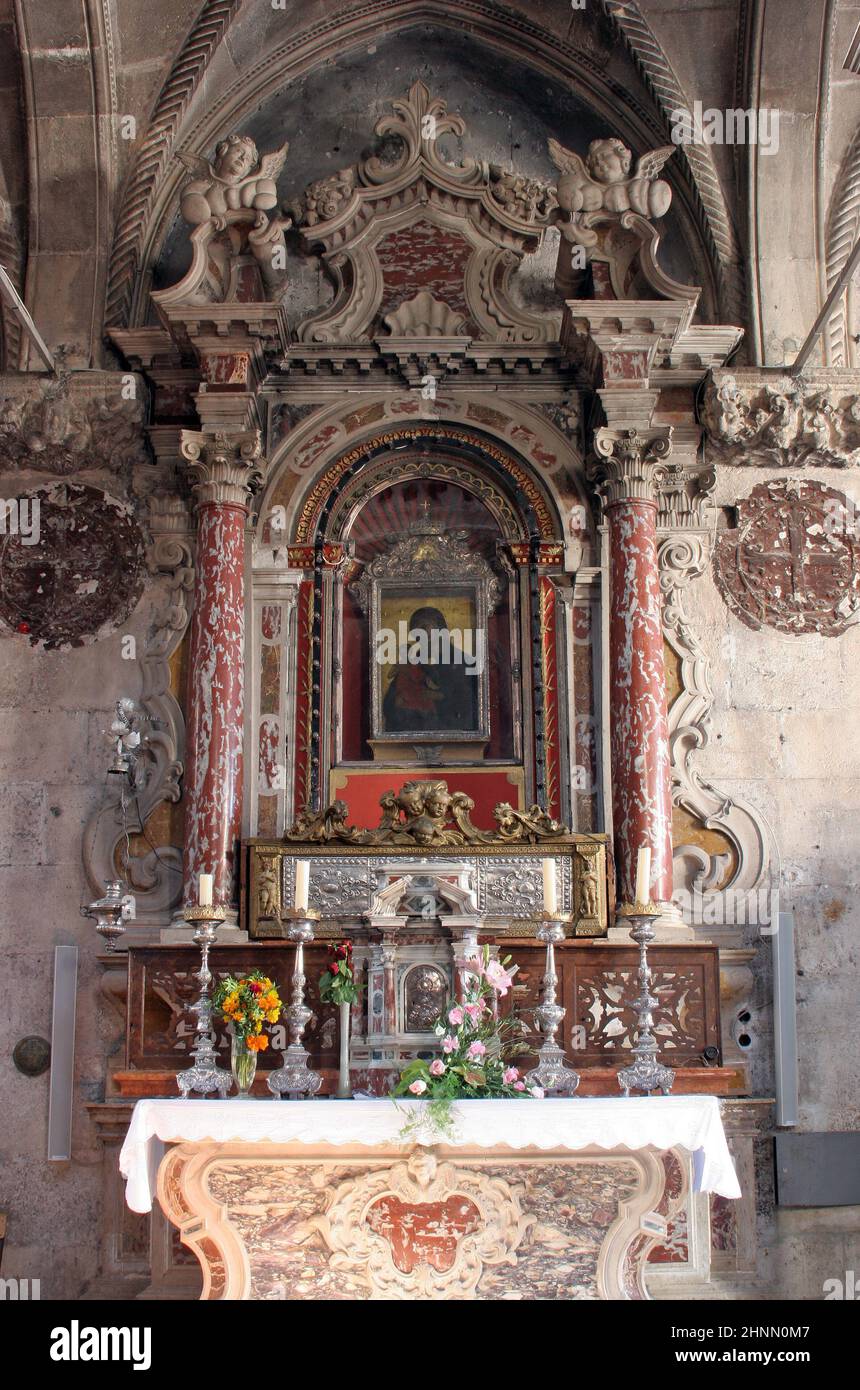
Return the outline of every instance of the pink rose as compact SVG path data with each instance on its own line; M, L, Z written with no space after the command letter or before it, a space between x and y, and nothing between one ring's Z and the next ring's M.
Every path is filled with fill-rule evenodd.
M410 1092L417 1096L422 1095L427 1089L427 1083L420 1079L416 1079L408 1088Z
M485 1007L483 1000L477 1003L466 1005L465 1011L473 1025L479 1021L484 1011Z
M545 1092L541 1087L536 1086L529 1088L530 1093L534 1098L539 1099L544 1098Z
M455 1050L457 1046L457 1042L456 1038L450 1035L446 1035L442 1040L442 1050L447 1054L449 1054Z
M429 1070L432 1075L437 1077L445 1074L446 1068L442 1060L437 1058L430 1063Z
M514 1083L514 1090L521 1092L525 1090L525 1083L521 1080L519 1080Z
M504 1084L511 1084L517 1081L519 1076L518 1068L513 1067L507 1067L503 1073L503 1080Z
M506 970L499 960L490 960L484 968L484 977L495 991L504 996L512 985L513 973Z
M459 1026L463 1021L463 1009L459 1006L455 1006L448 1012L448 1022L453 1026Z
M476 1040L470 1044L466 1054L471 1058L476 1059L481 1058L487 1051L486 1046L481 1042Z

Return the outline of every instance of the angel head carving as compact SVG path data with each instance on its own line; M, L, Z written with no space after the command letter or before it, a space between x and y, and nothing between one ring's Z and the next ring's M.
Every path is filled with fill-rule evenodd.
M217 145L213 167L216 175L226 183L232 184L239 181L250 173L259 162L259 154L255 143L251 137L232 134Z
M617 137L604 137L591 142L585 159L551 139L548 143L549 153L560 174L557 187L558 204L562 212L560 227L566 239L590 246L596 244L596 235L588 224L588 215L602 211L617 213L633 211L649 219L663 216L671 204L671 188L667 182L657 177L675 147L671 145L658 148L640 157L631 177L632 154Z
M607 184L623 181L628 177L632 159L630 150L626 148L621 140L615 137L592 140L585 162L586 169L595 181Z
M210 297L217 299L230 292L232 281L229 271L231 259L243 252L249 252L257 262L263 288L258 293L273 299L282 289L286 259L284 232L291 224L291 219L268 214L279 205L276 180L284 164L289 147L286 141L280 149L260 157L255 141L249 136L231 134L217 144L213 162L200 156L181 152L177 156L192 176L181 191L181 212L186 222L196 228L209 227L208 262L219 267L208 292Z

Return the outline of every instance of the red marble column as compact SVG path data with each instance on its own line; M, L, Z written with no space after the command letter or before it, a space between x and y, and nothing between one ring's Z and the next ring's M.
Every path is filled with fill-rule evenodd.
M236 903L236 849L241 833L243 763L245 567L245 527L250 496L262 477L258 431L229 435L183 431L182 447L193 489L197 518L197 543L193 613L190 639L184 791L185 802L184 903L196 902L200 872L214 875L214 904L228 907Z
M609 647L610 679L610 732L613 815L619 902L633 900L637 852L641 846L651 846L651 891L655 901L670 902L672 891L672 828L671 777L661 604L656 531L657 510L656 475L671 446L669 429L643 431L602 429L595 433L595 446L604 466L603 498L609 533L610 594Z

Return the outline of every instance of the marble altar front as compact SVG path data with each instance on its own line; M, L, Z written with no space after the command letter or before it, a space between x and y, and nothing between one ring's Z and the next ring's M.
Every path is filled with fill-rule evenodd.
M698 1245L696 1194L713 1192L728 1200L741 1196L715 1097L662 1098L457 1102L451 1112L451 1127L442 1132L429 1124L425 1103L381 1100L288 1102L139 1101L119 1160L132 1210L148 1211L154 1197L202 1266L204 1300L383 1299L648 1299L645 1275L650 1252L666 1240L672 1218L686 1208L689 1245Z

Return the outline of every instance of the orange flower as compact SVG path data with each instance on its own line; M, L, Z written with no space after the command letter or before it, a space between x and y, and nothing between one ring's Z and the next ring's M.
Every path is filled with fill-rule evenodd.
M247 1046L250 1050L259 1052L265 1050L268 1046L268 1038L264 1035L257 1035L247 1038Z

